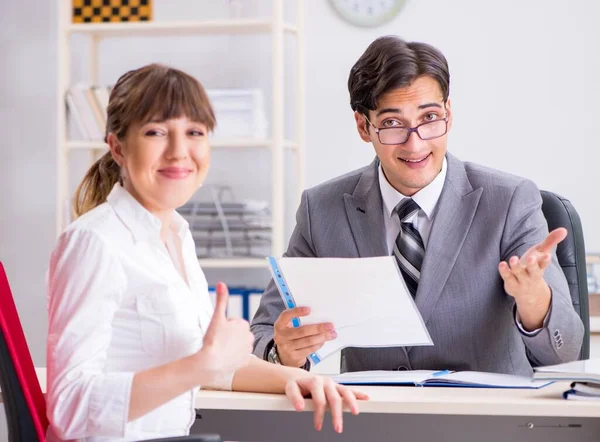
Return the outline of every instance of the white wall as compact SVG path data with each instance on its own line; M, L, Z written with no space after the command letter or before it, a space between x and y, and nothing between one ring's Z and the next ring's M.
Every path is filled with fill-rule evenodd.
M312 2L307 19L307 184L311 185L365 164L373 157L372 148L359 139L355 131L346 85L348 71L371 40L383 34L396 34L410 40L422 40L437 46L448 57L451 73L451 96L455 122L450 136L449 149L461 158L532 178L540 187L560 192L572 200L582 217L588 249L600 252L600 230L595 226L600 210L596 173L600 160L598 136L600 89L600 32L597 26L600 4L592 0L561 1L557 0L508 0L497 2L470 0L421 0L408 2L400 17L384 27L368 30L357 29L338 20L326 1Z
M20 1L0 0L0 232L0 260L5 266L25 331L37 364L44 364L44 343L47 325L46 302L43 288L49 253L54 243L55 160L56 58L56 11L52 2L29 0Z
M396 34L408 39L427 41L439 47L449 59L451 71L451 93L455 118L449 149L464 160L470 160L532 178L540 187L560 192L571 199L583 218L588 251L600 251L600 229L595 227L600 211L595 171L600 163L599 129L600 69L598 18L600 14L600 3L593 0L506 0L498 2L471 0L411 0L398 18L383 27L368 30L355 28L341 21L325 0L307 0L306 28L307 185L313 185L372 161L373 149L360 141L355 131L346 85L349 69L371 41L379 35ZM46 328L44 279L49 253L54 243L56 63L56 6L45 0L0 0L0 258L7 270L36 364L43 364ZM261 71L260 64L270 62L270 47L268 39L219 37L208 39L144 40L106 42L102 47L101 82L112 82L125 70L150 61L164 61L191 71L210 87L262 85L268 92L270 70ZM243 197L244 187L268 195L268 181L263 174L250 175L234 166L235 160L258 161L260 171L269 173L268 161L259 153L215 154L212 178L236 181ZM183 0L172 1L156 0L156 18L216 17L226 12L222 2ZM85 79L85 60L74 66L74 79ZM83 46L76 41L75 61L83 57ZM263 48L255 59L250 48ZM245 3L246 10L266 10ZM219 278L229 276L221 271Z

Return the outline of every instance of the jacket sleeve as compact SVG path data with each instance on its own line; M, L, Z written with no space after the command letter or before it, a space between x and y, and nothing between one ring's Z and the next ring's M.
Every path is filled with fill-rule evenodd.
M550 309L542 328L535 333L520 333L527 350L529 358L535 365L551 365L578 359L583 339L584 329L583 324L573 307L566 279L554 251L551 262L544 273L544 278L550 288L552 295ZM541 208L542 202L540 192L533 182L524 180L515 190L509 207L501 244L501 252L502 260L507 260L512 256L521 256L531 247L541 242L548 234L548 227Z
M269 347L273 339L274 333L273 327L275 322L285 307L278 290L272 279L261 297L261 302L252 322L251 329L255 336L254 347L254 353L258 358L266 360ZM296 225L290 239L287 251L283 256L290 257L315 257L316 255L312 242L310 227L310 220L309 197L307 191L304 191L301 198L301 202L296 215Z

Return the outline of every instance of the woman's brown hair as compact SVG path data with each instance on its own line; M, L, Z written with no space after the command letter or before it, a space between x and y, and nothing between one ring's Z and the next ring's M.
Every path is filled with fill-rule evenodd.
M212 131L216 123L214 113L207 95L201 84L193 77L179 70L158 64L152 64L128 72L121 76L111 91L107 113L106 141L109 133L113 133L120 141L124 138L130 126L135 123L144 124L152 120L164 121L185 116L191 120L200 122L206 125L208 130ZM73 202L74 213L76 217L80 216L104 202L115 184L121 181L120 166L113 160L110 150L91 166L76 191Z

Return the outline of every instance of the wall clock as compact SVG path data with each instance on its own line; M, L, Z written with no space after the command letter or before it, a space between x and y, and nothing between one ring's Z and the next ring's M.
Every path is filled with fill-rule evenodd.
M373 27L378 26L390 21L400 12L407 0L330 0L330 3L334 10L346 21L354 25L364 27Z

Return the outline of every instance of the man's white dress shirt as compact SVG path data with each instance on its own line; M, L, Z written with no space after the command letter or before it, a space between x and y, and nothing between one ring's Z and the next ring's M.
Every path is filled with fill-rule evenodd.
M127 422L131 386L135 372L158 366L197 352L202 347L203 337L213 313L206 280L197 260L194 242L186 221L174 211L171 225L173 236L166 247L160 236L161 222L132 197L124 188L116 184L106 202L77 219L61 235L51 257L47 283L49 302L49 324L47 358L48 379L47 412L51 425L48 432L48 442L65 440L92 441L126 441L188 434L195 417L194 402L196 390L187 392L134 421ZM217 388L231 389L232 374L225 374Z
M436 207L444 186L447 168L447 163L444 157L442 168L440 172L431 183L426 186L411 197L419 205L420 210L408 220L419 233L422 238L426 249L427 246ZM398 204L403 200L410 197L403 195L392 186L387 180L380 164L379 167L379 185L383 201L384 223L386 234L386 243L388 247L388 252L391 256L393 250L393 246L401 229L400 220L395 209Z

